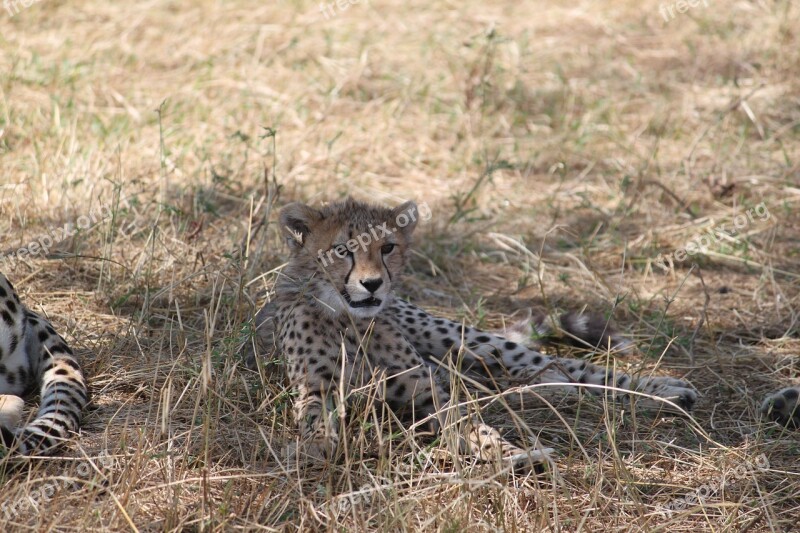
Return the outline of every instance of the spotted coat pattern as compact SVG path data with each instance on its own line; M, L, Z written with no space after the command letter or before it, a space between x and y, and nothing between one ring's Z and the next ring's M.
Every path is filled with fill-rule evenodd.
M580 359L557 358L542 354L524 342L518 332L488 332L436 316L394 295L394 286L405 262L419 210L412 201L389 210L349 199L317 209L301 204L290 204L281 211L280 226L292 255L276 286L276 299L263 307L256 317L257 331L262 345L281 354L287 363L288 376L295 391L294 416L305 439L305 451L314 456L330 456L338 446L339 429L332 399L377 380L380 398L396 411L411 412L415 421L424 420L437 429L451 400L445 363L456 364L463 375L487 385L549 383L569 388L581 388L592 394L607 394L624 403L635 397L639 406L678 411L691 409L698 396L693 386L680 379L666 376L634 376ZM460 408L467 422L462 433L470 451L483 459L546 461L549 450L527 451L504 440L497 431ZM528 320L530 327L540 333L562 329L569 337L604 347L627 349L630 344L610 330L605 322L589 314L567 313L554 328L543 320ZM770 400L769 411L775 417L797 403L797 389L785 389Z
M0 272L0 432L3 444L8 450L24 455L49 454L58 449L59 445L79 429L81 414L88 400L86 387L81 367L69 346L46 319L26 308L21 302L11 283ZM40 395L40 404L35 417L27 423L22 423L23 396L28 395L37 389Z

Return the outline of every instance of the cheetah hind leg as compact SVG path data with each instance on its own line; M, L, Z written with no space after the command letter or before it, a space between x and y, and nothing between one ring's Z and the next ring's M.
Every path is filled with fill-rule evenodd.
M785 426L800 429L800 386L796 387L789 387L769 395L764 401L761 407L761 413L775 421Z
M492 462L497 461L509 467L515 472L527 470L541 471L545 467L551 470L555 467L550 455L554 453L554 448L542 448L536 443L533 449L525 450L506 441L497 430L483 423L470 424L467 435L468 443L471 453L483 461Z

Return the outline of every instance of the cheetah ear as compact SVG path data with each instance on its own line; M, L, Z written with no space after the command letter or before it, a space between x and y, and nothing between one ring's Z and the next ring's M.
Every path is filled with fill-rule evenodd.
M393 209L391 224L409 241L416 226L419 216L418 207L414 201L408 201Z
M280 226L282 233L291 249L298 249L302 247L306 241L312 229L322 218L322 214L318 211L302 203L292 203L285 206L280 213Z

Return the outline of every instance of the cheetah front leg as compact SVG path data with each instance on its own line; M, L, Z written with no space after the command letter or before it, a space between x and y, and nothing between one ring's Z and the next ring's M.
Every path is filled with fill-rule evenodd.
M346 397L353 388L361 388L372 380L376 371L385 377L378 390L378 396L397 412L406 412L416 421L423 421L435 433L442 424L436 407L449 402L449 395L436 383L430 370L409 347L409 353L386 354L380 351L391 347L375 343L370 347L350 336L338 347L330 340L322 340L320 346L309 347L297 336L282 335L281 346L288 363L288 373L297 397L294 403L293 412L302 436L302 452L311 459L330 459L335 453L339 442L338 413L334 407L334 399L343 388ZM364 353L374 349L375 357L369 357L370 364L364 364ZM398 346L392 341L391 350Z
M297 448L290 449L290 457L300 456L311 461L325 461L333 458L339 445L339 428L345 406L340 404L340 392L348 393L350 388L347 378L342 379L342 369L346 377L352 373L352 365L345 360L343 369L340 363L343 356L332 342L326 342L322 348L312 348L297 336L291 339L283 339L281 348L286 358L288 374L294 392L296 396L293 405L293 415L301 436L301 440Z
M299 450L293 450L294 453L298 452L312 460L324 460L332 458L337 448L339 440L336 412L331 401L332 396L314 392L313 386L308 383L303 383L295 386L294 390L297 394L293 407L293 414L298 425L302 439Z

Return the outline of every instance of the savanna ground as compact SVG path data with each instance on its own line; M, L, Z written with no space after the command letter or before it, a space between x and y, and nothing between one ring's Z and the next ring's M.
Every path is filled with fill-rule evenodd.
M707 1L671 17L656 1L385 0L335 5L324 15L312 1L246 2L104 2L43 0L0 19L0 250L8 254L56 231L57 245L0 265L32 309L47 313L84 359L94 398L81 433L57 458L22 464L0 461L2 531L55 530L223 531L245 529L477 531L497 530L788 531L796 527L800 509L799 435L758 419L758 406L767 392L798 382L800 143L800 5L789 0ZM519 403L520 391L496 398L484 415L514 441L530 432L557 450L558 476L510 476L461 460L454 464L430 460L427 443L371 429L369 419L354 417L345 457L325 467L303 468L286 460L284 450L296 436L279 364L246 371L236 350L252 336L248 318L272 293L273 282L287 255L275 228L276 209L290 200L324 202L349 195L390 204L411 198L429 204L433 218L421 225L402 293L438 313L493 328L523 309L589 309L609 315L638 345L636 354L610 357L619 366L686 377L704 394L691 418L623 412L599 401L543 393L560 412L527 394L521 421L507 415L503 400ZM770 216L751 217L736 235L714 239L706 252L659 266L653 260L680 249L709 227L732 229L739 216L762 203ZM732 469L762 456L770 465L736 476ZM669 514L663 508L688 496L686 508ZM64 223L85 226L63 239Z

